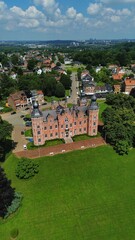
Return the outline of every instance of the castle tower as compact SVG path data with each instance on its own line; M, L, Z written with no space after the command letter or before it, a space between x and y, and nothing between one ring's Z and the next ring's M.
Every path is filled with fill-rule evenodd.
M42 145L45 143L44 128L43 115L41 111L40 112L38 102L35 101L33 104L33 111L31 112L32 126L34 144L35 145L37 146Z
M97 135L98 129L98 117L99 109L98 105L96 101L96 97L94 94L91 99L91 102L89 106L88 107L88 124L87 133L89 136L93 136Z

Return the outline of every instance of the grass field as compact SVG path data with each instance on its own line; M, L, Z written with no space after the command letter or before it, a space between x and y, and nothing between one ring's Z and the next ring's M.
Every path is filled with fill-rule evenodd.
M47 140L44 145L39 146L41 147L46 147L53 146L61 144L65 143L64 142L64 140L62 139L55 139L51 140ZM35 146L33 142L28 142L27 145L27 149L30 149L28 150L32 149L31 150L36 149L40 147L38 146Z
M12 154L4 164L4 167L9 178L12 179L12 184L18 192L22 192L24 196L22 207L13 217L2 224L0 222L0 240L8 240L10 230L16 227L20 230L17 240L91 240L135 240L135 156L135 150L130 151L128 156L121 157L116 154L111 147L107 146L97 148L89 149L81 151L76 151L66 154L43 158L38 160L40 167L40 172L33 179L25 181L17 179L14 172L18 160Z
M108 106L105 101L106 100L98 100L97 103L98 101L99 111L99 119L102 120L102 116L101 116L103 111L108 107Z

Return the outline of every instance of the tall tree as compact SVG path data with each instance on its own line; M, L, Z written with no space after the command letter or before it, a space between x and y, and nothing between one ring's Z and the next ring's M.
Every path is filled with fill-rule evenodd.
M62 83L58 82L56 86L56 90L55 95L58 97L64 97L65 95L65 89Z
M69 90L67 89L70 89L71 86L71 82L70 75L68 75L62 74L60 80L60 81L63 85L65 88L65 89Z
M7 137L10 137L13 129L13 126L11 124L4 120L2 120L1 116L0 118L0 140L1 142L5 141Z
M14 198L15 193L15 189L11 187L11 181L7 179L6 175L5 175L4 171L0 166L0 217L4 218L5 214L6 216L7 210L7 209L11 204Z

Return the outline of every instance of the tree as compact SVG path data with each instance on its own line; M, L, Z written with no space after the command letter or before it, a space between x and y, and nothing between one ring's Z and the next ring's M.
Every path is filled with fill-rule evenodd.
M60 82L58 82L56 86L56 90L55 95L58 97L64 97L65 95L65 89L62 83Z
M56 85L57 83L55 78L51 76L46 75L45 78L44 80L43 78L42 85L42 89L44 93L44 95L50 96L54 96L55 94L56 89Z
M68 75L62 74L60 80L61 84L62 83L66 90L70 89L71 85L71 82L70 75Z
M18 61L19 61L18 55L14 54L11 56L11 61L13 65L18 65Z
M1 142L5 141L7 137L10 137L13 130L13 126L11 124L4 120L2 120L1 116L0 118L0 140Z
M30 59L28 62L28 66L27 67L28 69L33 71L37 63L37 60L33 59Z
M5 214L6 215L8 207L9 207L14 199L15 192L14 188L11 187L11 181L7 179L6 175L5 175L4 171L0 166L0 217L4 218Z
M124 140L121 140L117 142L115 146L115 148L116 152L120 155L128 154L129 149L129 145L128 142Z
M24 159L21 159L18 163L16 170L16 172L15 172L17 177L21 179L28 179L32 177L36 174L37 174L39 170L39 166L38 163L34 163L34 162L26 158L22 158Z
M0 93L1 99L3 99L9 96L9 94L16 90L17 88L17 84L16 80L13 79L8 76L9 75L4 74L1 76L0 83L0 87L1 85L0 89Z

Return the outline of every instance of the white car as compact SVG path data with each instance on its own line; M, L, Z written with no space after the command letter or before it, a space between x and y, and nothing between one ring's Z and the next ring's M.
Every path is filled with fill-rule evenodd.
M26 150L27 150L27 146L25 145L23 145L23 149Z

